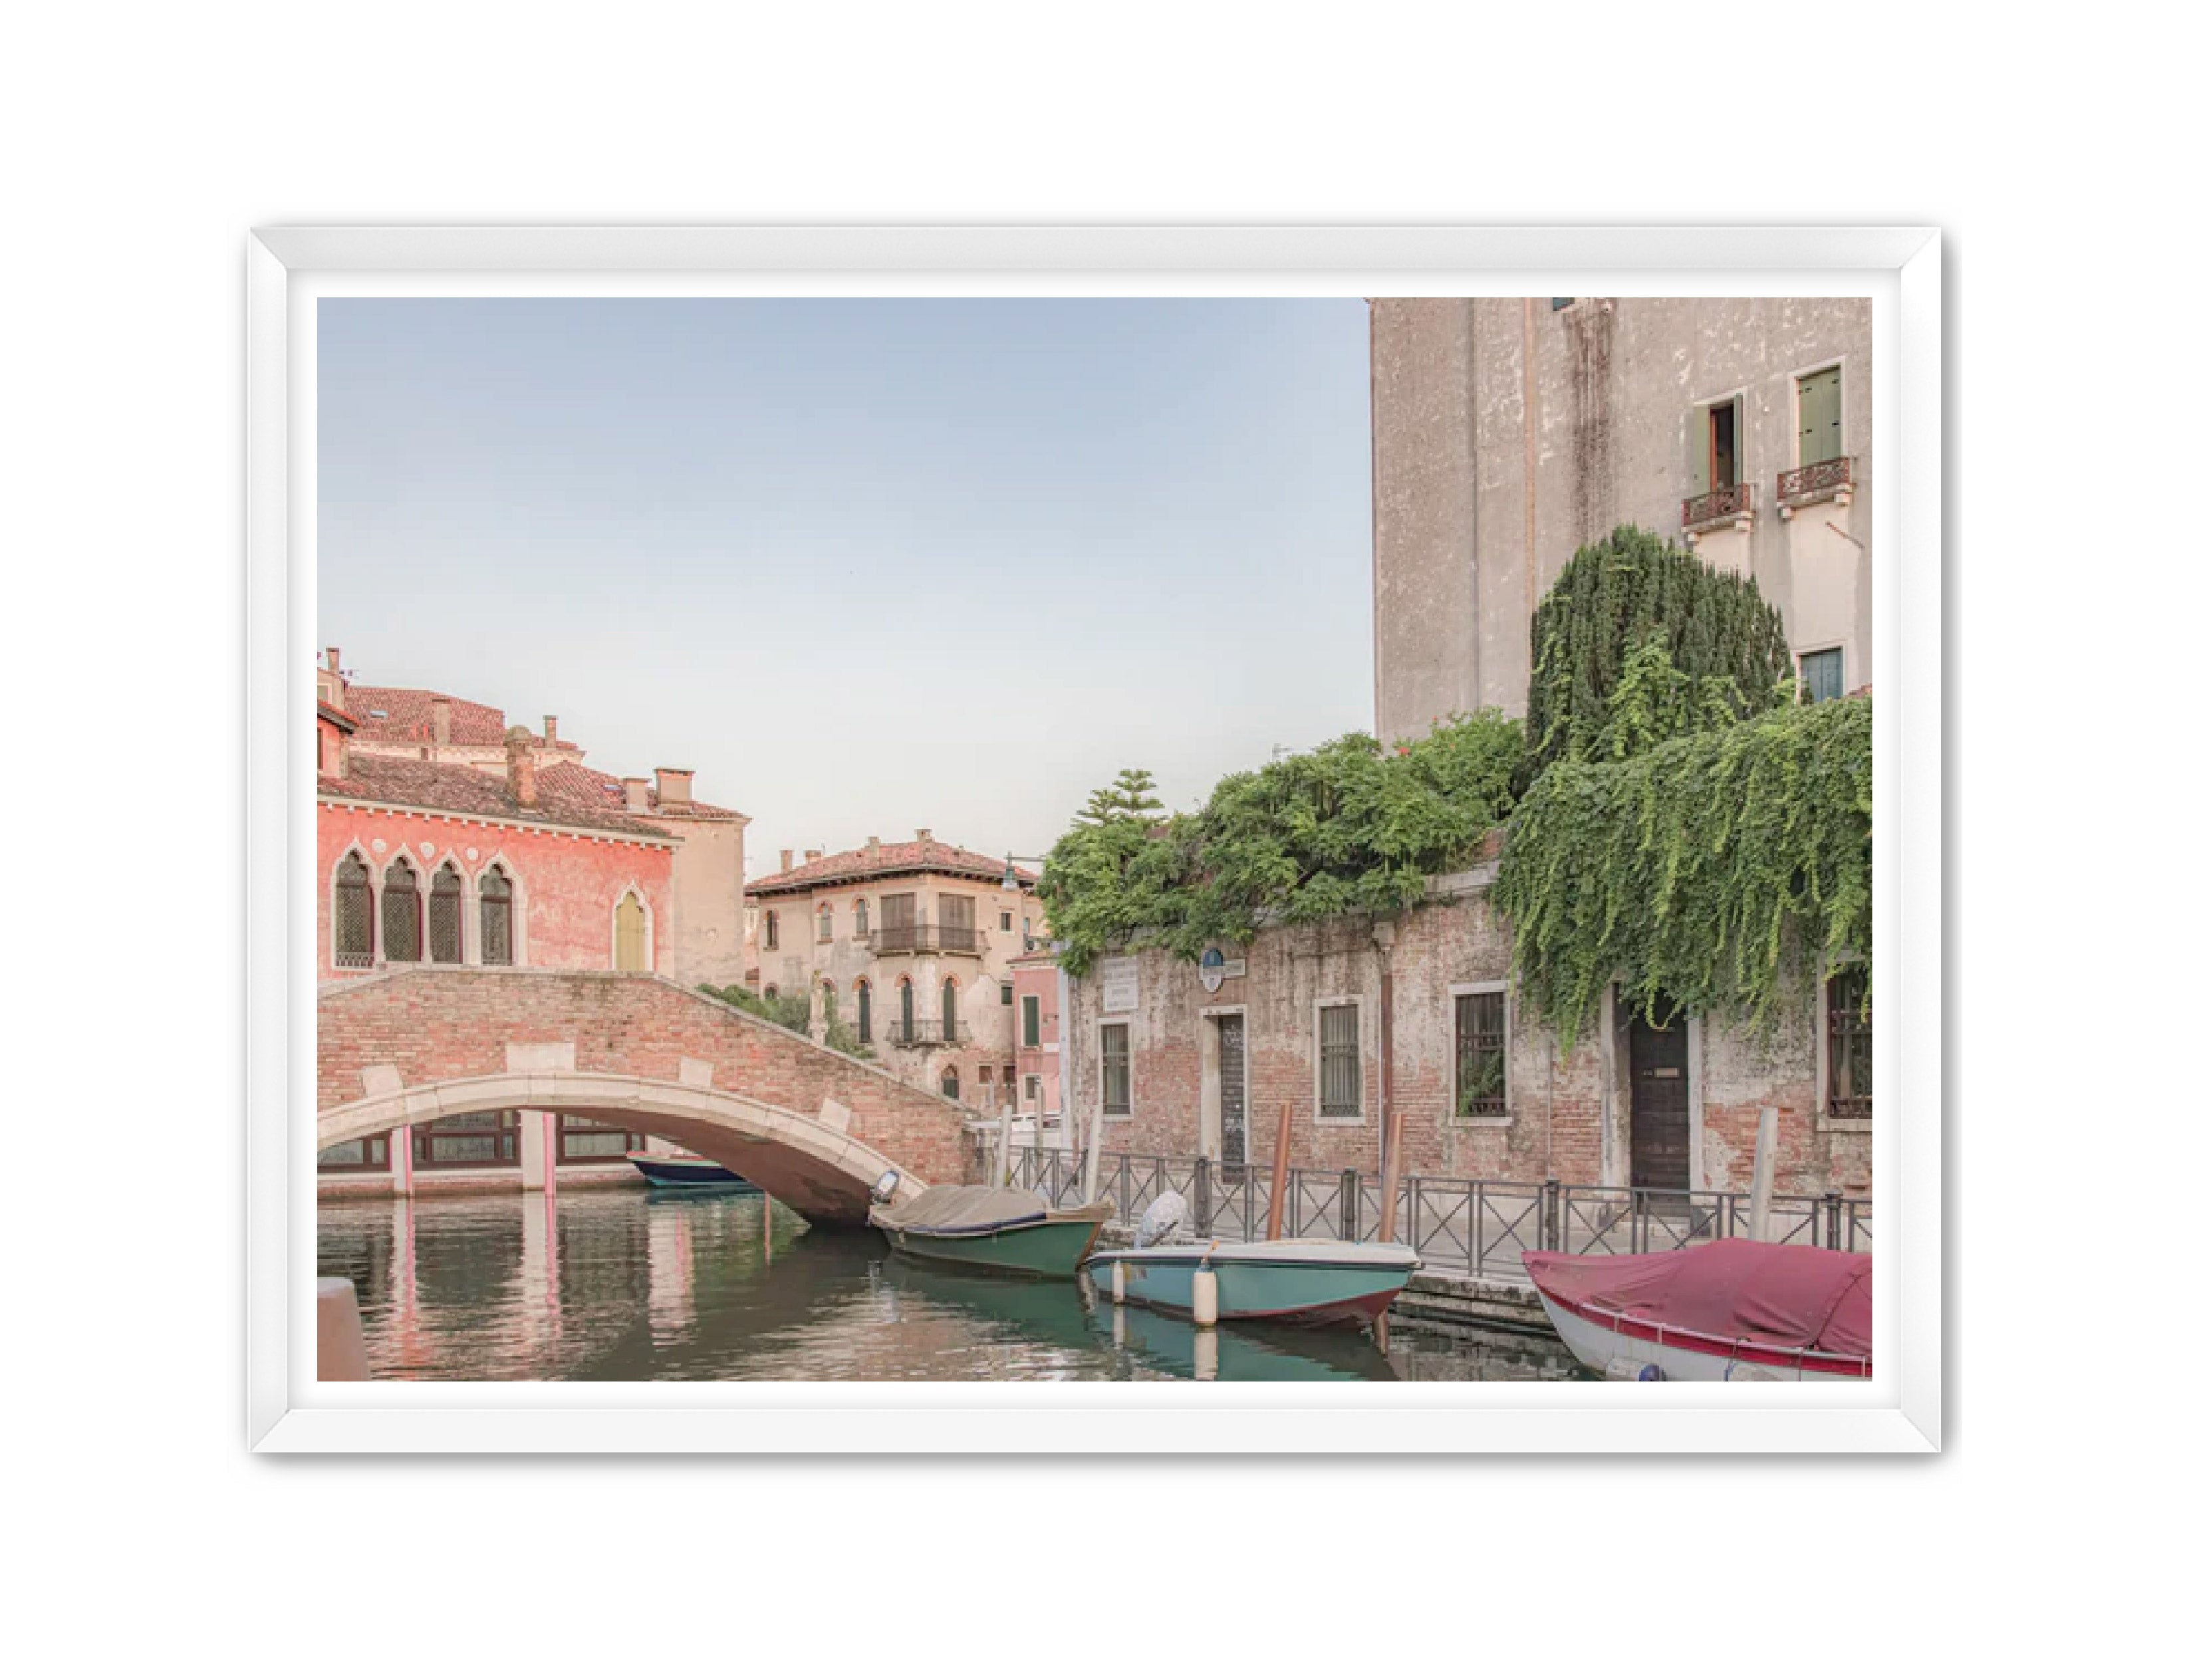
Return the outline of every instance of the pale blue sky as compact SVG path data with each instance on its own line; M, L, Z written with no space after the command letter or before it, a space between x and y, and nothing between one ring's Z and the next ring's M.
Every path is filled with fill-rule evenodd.
M1093 787L1128 764L1148 768L1171 803L1197 802L1220 773L1372 723L1366 307L1360 300L327 300L320 304L320 631L361 682L439 688L495 705L536 728L546 712L609 774L693 766L699 797L750 813L749 873L772 871L779 847L840 849L918 828L988 853L1042 851Z

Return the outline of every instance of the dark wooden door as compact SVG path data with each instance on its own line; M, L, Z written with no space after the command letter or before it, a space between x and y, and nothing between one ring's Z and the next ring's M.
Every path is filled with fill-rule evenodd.
M1632 1123L1632 1183L1639 1187L1684 1191L1689 1189L1689 1115L1687 1027L1683 1016L1674 1013L1660 1029L1638 1014L1629 1026Z
M1247 1134L1245 1055L1246 1032L1243 1015L1219 1015L1219 1107L1222 1172L1226 1183L1242 1179L1247 1157Z

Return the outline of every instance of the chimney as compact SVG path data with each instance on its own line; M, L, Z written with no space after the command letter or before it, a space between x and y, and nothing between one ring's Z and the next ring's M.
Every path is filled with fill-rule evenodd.
M449 699L436 696L432 701L433 738L436 748L445 748L452 743L452 706Z
M687 813L692 805L693 772L658 766L655 771L655 789L658 808L664 812L674 814Z
M932 834L930 829L926 828L919 828L915 830L916 840L920 842L929 842L932 840Z
M794 867L795 852L790 849L786 848L780 851L780 872L788 872Z
M817 862L823 856L823 850L816 848L807 848L804 853L804 862L808 864Z
M621 779L626 809L634 813L641 813L648 811L648 783L645 778L637 777L625 777Z
M557 717L554 715L546 715L544 719L546 744L551 748L557 745Z
M325 686L330 703L338 710L348 710L346 682L342 674L339 648L331 646L325 651L325 669L331 679Z
M507 759L507 784L511 797L521 808L534 809L538 804L538 778L531 733L520 725L508 731L505 739Z

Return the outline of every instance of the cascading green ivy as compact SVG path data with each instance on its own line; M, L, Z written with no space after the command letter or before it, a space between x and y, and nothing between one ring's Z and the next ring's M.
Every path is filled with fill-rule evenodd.
M1863 697L1817 704L1784 703L1746 722L1671 739L1637 756L1610 763L1558 762L1539 776L1507 825L1493 901L1513 919L1516 966L1524 997L1570 1043L1593 1022L1604 988L1617 982L1630 996L1694 1012L1725 1006L1742 1010L1753 1030L1778 1018L1791 998L1787 976L1869 959L1871 940L1871 704Z
M1613 983L1656 1007L1741 1010L1753 1027L1776 1018L1796 994L1786 976L1843 961L1867 962L1870 947L1870 703L1865 699L1799 704L1780 619L1751 580L1717 573L1666 540L1628 526L1578 553L1537 611L1526 729L1492 710L1438 723L1425 739L1389 749L1360 733L1222 780L1202 811L1165 819L1145 772L1131 772L1092 797L1072 830L1053 845L1039 891L1069 970L1083 975L1103 949L1162 949L1190 961L1208 945L1248 944L1266 926L1403 911L1423 901L1432 876L1462 866L1496 825L1506 829L1493 901L1513 919L1523 996L1572 1043Z
M1632 526L1621 526L1609 540L1579 549L1534 614L1524 782L1560 761L1629 757L1638 743L1621 734L1638 721L1637 685L1653 684L1647 727L1653 741L1736 722L1767 710L1793 673L1779 613L1763 599L1753 580L1717 572L1665 539Z

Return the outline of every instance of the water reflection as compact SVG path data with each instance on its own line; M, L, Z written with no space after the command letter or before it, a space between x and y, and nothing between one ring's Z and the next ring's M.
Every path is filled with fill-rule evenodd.
M817 1230L756 1196L697 1196L631 1190L327 1204L319 1210L320 1272L355 1282L376 1377L473 1380L1216 1380L1220 1381L1563 1380L1577 1373L1558 1343L1522 1336L1394 1330L1384 1351L1366 1336L1316 1332L1207 1330L1137 1309L1120 1309L1080 1281L1027 1281L902 1261L874 1234Z

